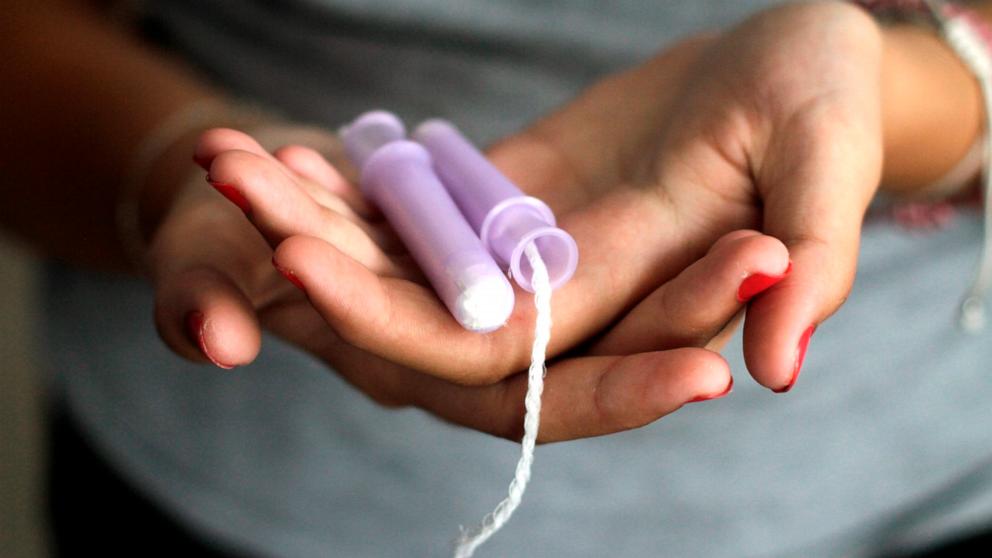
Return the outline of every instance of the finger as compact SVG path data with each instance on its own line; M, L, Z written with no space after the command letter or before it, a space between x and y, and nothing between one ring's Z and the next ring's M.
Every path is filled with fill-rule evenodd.
M789 252L779 240L753 231L736 231L721 238L706 255L643 300L591 348L593 354L627 354L680 347L701 347L710 342L734 317L748 301L781 280L789 271Z
M703 349L679 349L670 351L617 357L588 357L564 360L549 366L545 382L539 441L550 442L608 434L645 425L687 404L721 397L729 393L733 383L728 365L720 355ZM450 422L517 441L521 439L527 378L525 374L516 374L497 384L480 387L460 385L408 369L351 345L326 330L326 325L319 316L307 314L314 308L302 302L298 305L284 305L266 314L266 327L314 354L320 355L344 378L379 404L389 406L414 405Z
M200 137L194 152L194 160L205 170L209 172L213 162L219 155L231 151L243 151L253 154L266 161L278 162L277 168L291 179L297 178L295 171L287 166L277 156L270 153L253 137L238 130L223 128L216 128L205 131ZM308 178L294 181L294 184L304 189L319 203L350 218L358 216L348 204L330 192L331 184L344 180L331 169L332 173L319 177L325 182L318 186ZM295 153L298 149L289 149L290 159L294 161L299 158Z
M399 364L448 380L465 384L491 384L524 366L528 349L525 345L509 348L498 340L500 332L484 334L470 332L461 327L429 288L406 280L379 276L325 241L312 237L296 236L286 240L276 249L273 261L280 270L296 279L314 306L335 332L347 343ZM510 322L532 323L531 305L518 306Z
M700 349L680 349L671 351L637 354L624 357L588 357L564 361L550 367L545 385L539 441L546 442L604 435L643 426L675 411L686 404L722 397L731 391L733 383L728 364L719 354ZM526 375L513 376L506 387L489 402L483 401L475 407L476 416L489 419L500 428L494 433L518 441L522 435L523 403L527 387Z
M342 199L352 211L365 218L369 218L377 215L358 190L343 177L327 160L314 149L300 145L287 145L275 151L274 156L289 168L301 176L324 188L326 192L332 193L338 199Z
M214 158L225 151L237 150L246 151L265 158L273 159L272 155L266 150L252 137L248 134L238 130L227 128L215 128L203 131L194 150L193 160L205 171L209 171Z
M218 367L228 369L253 362L260 348L261 332L252 304L232 280L217 269L204 267L189 270L163 279L156 287L155 323L161 337L176 353L195 361L208 360Z
M543 443L604 435L645 426L689 403L713 399L729 394L733 383L728 364L717 354L701 349L681 349L665 352L639 354L622 357L586 357L562 361L549 368L545 381L538 441ZM495 385L479 387L462 386L414 373L390 378L389 390L398 395L388 399L418 406L445 420L519 442L523 434L524 400L528 385L526 374L517 374Z
M218 200L215 204L206 204L185 213L181 223L176 217L164 223L150 246L151 278L155 293L155 322L160 335L167 345L180 355L195 361L208 360L221 367L227 368L251 362L258 353L261 337L252 299L253 293L271 289L257 281L256 263L268 250L259 237L240 238L238 231L252 232L243 219ZM215 231L211 242L191 242L191 231Z
M279 169L276 161L249 151L231 150L219 154L212 161L210 167L210 181L215 188L243 210L256 228L273 247L290 236L305 235L320 238L335 245L366 267L380 274L398 277L410 276L406 270L395 264L368 233L352 221L317 203L288 176Z
M288 162L295 164L295 154L298 149L309 149L301 146L287 146L273 151L273 156L291 175L295 183L309 195L316 203L334 211L357 223L361 223L363 219L342 197L332 192L331 188L321 183L316 182L313 178L297 171ZM350 185L345 184L344 189L351 189ZM338 181L344 181L343 177L338 176Z
M241 131L227 128L216 128L205 131L200 137L194 152L194 161L208 172L215 158L226 151L246 151L266 160L278 162L278 169L291 179L300 178L293 183L305 190L320 204L360 224L364 217L377 215L361 197L359 193L321 156L313 149L302 146L288 146L276 151L275 155L266 150L255 138ZM351 200L347 201L334 192L339 192Z
M307 192L319 203L342 214L358 224L367 232L387 254L402 253L405 249L398 237L390 229L373 225L384 223L383 216L364 200L359 191L355 188L315 150L304 146L290 145L279 149L274 153L277 159L300 176Z
M849 114L824 114L796 122L787 132L801 147L788 153L788 162L783 157L770 157L756 177L765 192L765 232L781 239L788 246L794 265L791 276L750 306L744 328L744 353L748 368L758 382L777 392L790 390L800 373L812 332L844 302L854 279L863 216L878 183L881 166L880 135L870 114L855 118ZM860 122L856 125L837 124L845 122Z

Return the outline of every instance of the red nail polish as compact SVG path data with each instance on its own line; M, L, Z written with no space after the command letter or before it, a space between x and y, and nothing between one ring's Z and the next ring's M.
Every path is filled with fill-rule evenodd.
M290 270L279 265L273 257L272 262L273 266L288 280L298 288L305 293L306 293L305 287L301 281L294 272Z
M208 165L209 167L210 160L206 158L198 156L195 152L192 157L193 162L202 168L208 171Z
M812 325L802 335L798 343L795 363L793 373L790 382L782 388L772 390L776 393L784 393L790 391L795 384L800 373L802 366L812 334L816 331L816 326Z
M706 395L698 396L688 401L688 403L692 403L706 401L723 397L729 394L732 390L734 383L733 377L731 377L729 382L725 390L717 394Z
M790 274L792 267L791 259L785 271L781 274L775 276L758 273L751 275L744 279L739 288L737 295L737 300L742 303L746 302L767 289L776 284Z
M216 366L223 369L233 369L234 365L227 365L220 362L213 358L207 349L204 336L204 327L205 319L203 314L198 311L192 311L187 314L185 320L187 336L192 343L198 346L201 352Z
M220 193L226 198L237 206L247 215L251 215L251 208L247 199L242 192L232 185L215 181L208 176L207 181Z

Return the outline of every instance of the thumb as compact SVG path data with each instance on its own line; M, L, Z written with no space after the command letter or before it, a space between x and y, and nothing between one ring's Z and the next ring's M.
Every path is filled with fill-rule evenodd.
M268 277L261 274L258 269L270 269L271 250L235 208L214 191L204 192L208 199L192 201L170 214L160 226L149 248L150 277L155 293L155 323L162 340L179 355L194 361L209 361L223 369L250 363L258 353L261 341L261 332L256 312L256 302L260 297L259 292L272 290ZM288 282L282 281L287 292L294 293ZM273 279L283 279L271 271Z
M817 110L793 119L780 136L786 141L772 139L765 160L754 176L764 201L764 232L783 241L789 250L793 266L790 276L755 299L748 309L744 330L744 356L749 370L757 381L776 392L785 392L793 387L801 370L811 336L816 327L836 311L846 299L854 280L863 216L878 186L882 166L880 124L876 109L869 107L863 110Z

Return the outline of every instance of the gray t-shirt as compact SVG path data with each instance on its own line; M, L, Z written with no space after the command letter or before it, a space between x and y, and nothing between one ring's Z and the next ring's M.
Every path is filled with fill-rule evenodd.
M688 407L646 428L601 438L538 447L533 480L522 506L508 526L480 551L480 556L871 556L893 548L910 548L992 523L992 394L990 333L969 337L954 329L954 311L977 257L981 222L967 214L949 229L928 235L907 234L882 219L865 229L858 280L845 307L816 332L797 389L778 396L746 379L739 336L724 351L739 382L728 398ZM47 356L73 413L94 443L123 475L187 526L226 545L260 557L398 557L446 555L460 525L472 526L503 496L518 454L517 445L447 425L416 409L388 410L377 407L314 359L269 337L257 362L228 374L190 364L171 354L155 336L149 287L135 281L53 266L47 282ZM479 142L498 138L574 95L603 73L637 62L681 35L735 21L764 2L699 1L677 3L624 0L285 0L162 0L147 3L148 16L164 39L196 66L230 89L332 127L371 107L391 108L412 121L439 115L454 120Z

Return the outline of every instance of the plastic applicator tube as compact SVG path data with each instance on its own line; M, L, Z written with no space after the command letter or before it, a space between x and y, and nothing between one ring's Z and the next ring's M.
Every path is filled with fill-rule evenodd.
M437 173L455 201L486 247L502 265L509 267L512 277L525 290L534 292L531 282L532 269L524 253L525 247L533 241L547 267L552 288L558 288L567 282L574 273L578 260L578 249L575 241L568 233L557 227L555 218L550 208L539 199L526 195L508 179L449 122L438 119L424 121L413 133L413 139L423 145L432 156Z
M465 219L436 175L430 154L419 144L404 139L406 131L397 117L384 111L375 111L361 116L340 132L349 156L360 171L360 186L363 194L378 206L430 281L436 292L459 323L468 330L479 332L493 331L504 325L514 308L514 291L506 277Z

